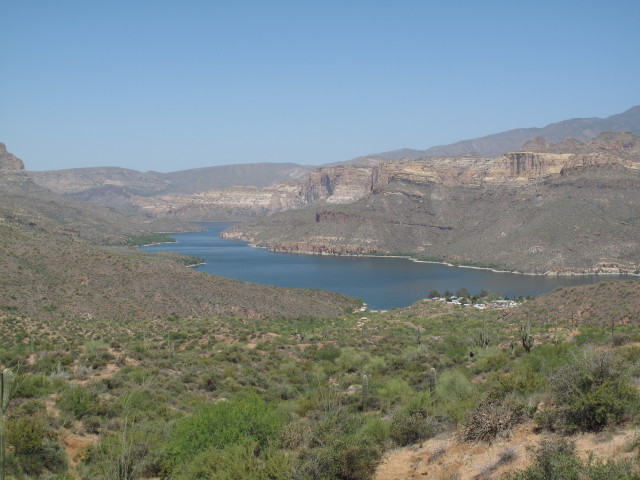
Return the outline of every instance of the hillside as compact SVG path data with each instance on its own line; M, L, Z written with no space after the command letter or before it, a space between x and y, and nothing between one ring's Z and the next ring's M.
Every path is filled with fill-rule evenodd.
M0 308L30 316L50 318L125 320L133 318L153 318L174 315L201 317L222 314L243 314L247 316L297 316L340 313L343 308L354 304L354 300L336 294L259 286L208 275L183 267L189 259L160 255L148 255L129 247L118 246L139 238L154 238L153 232L196 227L171 220L159 220L124 214L96 205L70 200L34 184L22 170L0 169L0 253Z
M577 326L595 326L606 327L625 325L640 325L640 280L628 280L630 281L602 282L598 284L557 289L547 294L527 302L507 316L508 321L515 322L521 322L527 320L539 325L552 325L556 323Z
M51 306L26 317L17 307L0 310L0 362L17 373L10 401L4 411L8 478L102 480L126 477L132 480L167 478L175 480L283 480L292 479L392 480L425 478L470 480L579 479L637 479L640 472L638 430L640 335L637 321L619 324L613 337L608 327L570 323L536 324L525 330L529 352L521 345L525 323L496 312L421 300L411 307L387 312L346 313L314 318L254 318L241 311L237 316L189 317L180 314L153 318L137 315L122 320L63 316ZM611 297L598 297L604 308L625 300L609 290Z
M29 176L38 184L60 194L79 200L88 201L113 207L123 210L139 210L138 203L145 198L162 195L180 196L233 187L264 187L286 179L296 179L311 171L313 167L287 163L254 163L252 164L228 165L185 170L168 173L154 172L141 172L117 167L85 168L51 171L29 172Z
M224 233L227 238L237 238L281 252L346 254L407 255L420 259L546 274L636 272L640 263L640 168L638 153L639 137L629 134L604 134L588 144L570 142L564 145L543 147L554 152L521 151L494 158L463 157L423 159L387 162L375 167L337 167L318 174L317 188L306 190L318 194L319 203L299 210L284 212L236 226Z

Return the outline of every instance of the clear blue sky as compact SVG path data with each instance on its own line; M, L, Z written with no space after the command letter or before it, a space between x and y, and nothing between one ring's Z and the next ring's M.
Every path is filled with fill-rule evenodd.
M520 127L540 126L574 117L606 117L640 104L640 3L636 0L582 1L384 1L102 0L0 0L0 139L33 170L113 165L141 170L170 171L221 164L270 161L315 164L345 160L364 154L407 147L424 148Z

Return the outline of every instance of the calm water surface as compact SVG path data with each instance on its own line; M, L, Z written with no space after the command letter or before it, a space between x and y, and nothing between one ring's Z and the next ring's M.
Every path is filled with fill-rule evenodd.
M230 278L262 284L289 287L322 289L340 293L363 299L371 309L385 309L407 306L422 298L426 298L431 290L454 292L465 287L472 295L483 289L492 292L498 292L509 298L546 293L557 287L585 284L627 276L596 276L552 277L522 275L415 262L403 258L322 256L273 253L267 250L249 247L246 243L221 239L219 233L233 224L229 223L202 223L206 231L171 235L176 239L176 243L141 247L146 251L170 250L203 258L206 263L195 268L204 272Z

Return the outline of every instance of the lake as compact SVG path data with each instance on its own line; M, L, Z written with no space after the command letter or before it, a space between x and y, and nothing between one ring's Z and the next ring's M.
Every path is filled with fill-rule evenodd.
M472 295L483 289L491 292L498 292L508 298L546 293L558 287L595 283L602 280L629 278L625 276L598 276L594 275L555 277L523 275L410 261L404 258L374 257L323 256L273 253L265 249L253 248L244 242L221 239L219 233L234 224L230 223L201 223L205 231L188 233L172 234L177 243L140 247L146 251L169 250L203 258L206 263L194 268L207 273L267 285L328 290L363 299L371 309L385 309L408 306L420 299L427 297L432 290L456 292L459 288L466 288Z

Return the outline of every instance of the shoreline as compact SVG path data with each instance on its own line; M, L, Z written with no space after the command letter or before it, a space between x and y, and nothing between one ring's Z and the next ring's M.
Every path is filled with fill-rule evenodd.
M410 256L398 255L384 255L364 254L360 255L354 254L308 253L310 252L276 252L265 246L259 246L241 239L232 239L221 237L226 240L246 242L249 247L269 250L273 253L299 255L306 255L329 256L338 257L342 256L346 257L377 258L394 258L405 259L417 263L424 263L442 265L457 268L464 268L490 271L494 273L503 273L527 276L556 277L589 276L617 276L640 277L640 274L634 273L593 272L546 273L521 272L519 271L501 270L490 267L484 267L469 265L458 265L443 261L441 262L429 260L421 260Z

